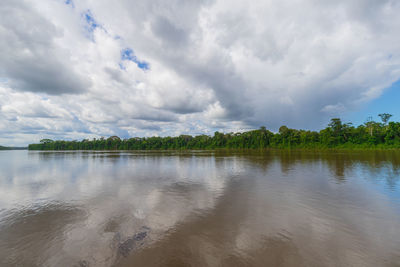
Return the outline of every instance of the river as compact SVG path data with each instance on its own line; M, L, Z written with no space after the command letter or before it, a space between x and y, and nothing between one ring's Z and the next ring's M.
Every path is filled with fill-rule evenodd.
M400 151L290 151L268 150L264 151L160 151L74 151L66 152L0 151L0 266L245 266L400 266Z

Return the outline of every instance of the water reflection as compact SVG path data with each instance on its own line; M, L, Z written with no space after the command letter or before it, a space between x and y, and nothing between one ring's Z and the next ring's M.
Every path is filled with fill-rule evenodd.
M395 151L352 152L270 151L266 151L116 152L35 152L17 151L0 153L0 266L86 266L296 266L363 266L394 265L400 262L400 200L398 184L400 176L400 153Z
M85 219L86 215L83 209L61 203L43 203L43 205L37 205L25 207L19 207L2 212L0 224L0 257L2 260L2 266L32 266L32 259L36 259L36 264L41 265L46 262L46 258L52 254L57 254L62 248L63 233L67 231L69 226Z

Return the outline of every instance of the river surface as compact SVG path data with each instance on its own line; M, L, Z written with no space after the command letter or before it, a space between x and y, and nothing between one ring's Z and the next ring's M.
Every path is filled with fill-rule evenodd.
M56 152L0 151L0 266L246 266L400 266L400 151L329 152L273 151L256 152L191 151L187 152Z

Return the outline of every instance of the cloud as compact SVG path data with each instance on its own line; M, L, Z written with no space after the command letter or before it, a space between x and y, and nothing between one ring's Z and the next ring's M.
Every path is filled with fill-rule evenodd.
M124 62L124 60L128 60L133 62L136 63L139 68L145 70L149 70L149 63L148 63L144 61L140 61L135 55L132 49L128 48L121 50L121 58ZM124 66L123 69L125 69Z
M275 130L282 124L300 128L321 128L331 115L339 116L356 109L362 104L380 96L391 84L400 79L400 16L400 2L392 0L358 0L322 1L310 0L288 1L267 0L252 2L237 0L213 0L131 1L123 0L111 5L106 1L5 1L0 8L0 94L0 131L11 128L16 132L31 127L31 135L17 138L14 143L32 142L31 137L44 132L61 133L68 130L67 138L121 134L125 136L172 135L183 133L211 133L216 130L230 131L257 128L262 125ZM29 104L25 109L22 103Z
M81 76L74 70L72 61L68 52L57 46L55 39L63 37L63 29L59 28L41 16L39 12L29 5L29 3L24 1L13 1L5 0L0 7L0 15L1 19L0 28L0 49L2 52L0 55L0 75L7 77L9 83L13 89L36 92L45 92L49 94L57 94L80 93L86 90L90 85L90 80Z
M345 110L345 108L343 104L339 103L335 105L328 105L324 107L323 107L321 111L326 112L332 115L339 114L343 113Z

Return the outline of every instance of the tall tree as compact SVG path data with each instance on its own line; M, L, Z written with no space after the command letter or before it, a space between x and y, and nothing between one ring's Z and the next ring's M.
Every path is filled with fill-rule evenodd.
M368 117L365 123L366 126L369 130L370 136L374 135L373 134L373 130L375 122L373 120L371 116L369 117Z
M385 113L380 114L378 115L381 119L384 124L387 125L387 124L389 120L393 115L391 114Z
M332 118L330 123L327 125L332 128L333 132L337 135L340 134L343 127L343 125L340 118Z

